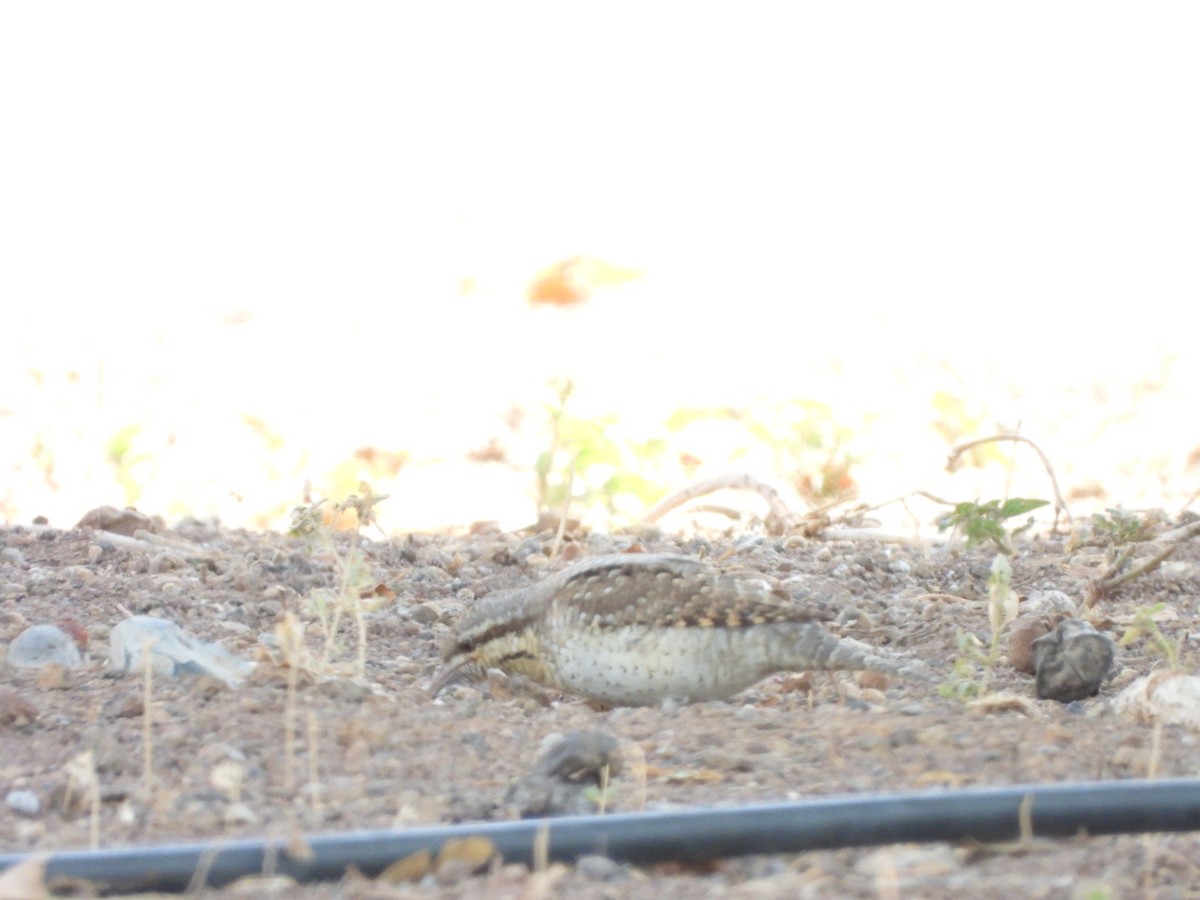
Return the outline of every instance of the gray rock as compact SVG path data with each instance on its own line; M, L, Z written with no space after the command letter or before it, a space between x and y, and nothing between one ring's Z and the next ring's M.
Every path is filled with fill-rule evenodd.
M8 649L7 660L10 665L22 668L38 668L50 664L57 664L69 669L80 667L82 660L79 650L75 642L64 630L52 625L36 625L23 630L11 643Z
M598 855L583 855L576 861L576 870L580 875L593 881L610 882L623 880L629 877L628 869L616 862L606 857Z
M1096 694L1114 659L1113 642L1088 623L1078 619L1066 618L1055 629L1032 642L1036 675L1037 696L1041 699L1052 699L1065 703L1084 699Z
M601 770L608 768L607 778L613 778L621 772L622 762L618 739L609 733L598 731L572 731L549 747L539 760L535 768L536 773L567 782L576 783L587 782L599 786L605 777Z

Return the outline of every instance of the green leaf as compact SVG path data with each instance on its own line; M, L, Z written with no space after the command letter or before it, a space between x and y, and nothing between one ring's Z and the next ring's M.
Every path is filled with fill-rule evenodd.
M1024 514L1047 505L1049 501L1041 499L1012 498L1004 502L998 513L999 519L1005 519Z

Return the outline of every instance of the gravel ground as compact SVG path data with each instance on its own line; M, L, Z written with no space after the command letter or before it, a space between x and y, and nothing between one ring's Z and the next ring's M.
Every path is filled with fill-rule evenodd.
M559 735L594 730L612 736L624 763L603 794L606 811L666 810L881 792L1196 774L1196 734L1181 726L1140 723L1107 707L1122 687L1163 664L1142 639L1121 648L1099 696L1068 704L1035 698L1034 680L1002 659L991 675L990 690L1018 698L983 711L928 684L847 675L777 675L728 700L675 708L600 708L494 672L486 682L427 696L442 644L460 613L491 591L531 583L564 562L550 559L555 534L477 529L462 535L415 534L380 542L342 534L316 542L186 521L147 539L118 538L104 531L15 526L0 530L0 639L10 641L29 625L64 622L86 647L79 668L4 669L0 690L1 782L8 797L0 832L8 852L87 848L94 822L75 768L90 749L99 790L98 833L101 847L290 835L512 819L533 810L527 779ZM510 863L473 875L465 862L394 885L349 874L342 882L290 889L300 897L481 896L679 897L892 896L1196 896L1200 840L1190 834L1033 841L1025 846L907 845L718 860L700 868L667 864L639 869L595 859L534 873ZM771 576L843 634L923 661L948 685L964 633L988 641L987 581L993 553L959 546L775 537L750 531L681 538L653 529L621 534L568 533L560 555L567 559L620 551L678 552L717 559L722 566ZM150 731L144 717L144 679L108 673L108 632L128 614L160 616L258 666L238 688L207 676L154 679ZM1092 609L1090 618L1117 638L1136 608L1162 602L1161 629L1172 642L1188 636L1200 583L1200 553L1192 540L1163 567L1114 590ZM1105 565L1103 548L1037 537L1019 547L1012 582L1020 597L1057 589L1078 603ZM364 672L357 671L355 623L345 617L328 658L319 600L345 577L347 548L357 539L364 557L353 583L369 587ZM290 611L300 623L308 656L287 656L277 642ZM1195 669L1196 644L1183 640L1181 667ZM596 804L596 790L573 794L569 802ZM152 784L144 771L149 732Z

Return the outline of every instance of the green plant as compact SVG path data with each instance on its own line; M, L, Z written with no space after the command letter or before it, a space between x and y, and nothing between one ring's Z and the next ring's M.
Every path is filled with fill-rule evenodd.
M1105 513L1092 514L1093 539L1113 547L1131 543L1146 541L1153 537L1154 521L1150 517L1117 508L1106 509Z
M1007 533L1003 523L1010 518L1023 515L1041 507L1048 505L1049 501L1040 499L1011 498L1007 500L992 500L984 503L974 502L964 502L956 504L953 510L940 516L936 522L940 533L952 528L964 534L968 548L989 541L993 541L1001 553L1011 556L1016 552L1010 538L1032 526L1032 517L1023 525Z
M979 639L969 632L959 631L956 636L956 653L952 673L938 688L939 694L944 697L963 700L974 699L982 696L983 686L979 678L976 666L987 662L987 656Z
M135 506L141 494L141 487L132 473L136 465L149 459L149 454L134 453L134 441L142 430L142 425L132 424L120 429L111 436L105 446L105 455L108 462L114 467L117 481L123 490L125 506Z
M1180 655L1183 638L1174 643L1166 637L1153 617L1166 609L1166 604L1160 603L1149 607L1143 606L1135 610L1133 623L1128 627L1118 642L1120 647L1124 647L1143 637L1149 638L1152 649L1165 659L1169 670L1180 671Z
M951 677L938 690L944 696L965 699L980 698L986 694L992 671L1000 656L1001 650L1000 638L1004 628L1017 617L1018 609L1018 598L1011 587L1012 568L1006 554L998 553L993 560L988 581L988 608L990 631L990 641L985 653L982 643L970 633L960 632L957 639L958 652ZM982 666L982 675L976 676L976 665Z
M560 379L551 383L554 398L546 407L550 433L549 446L536 458L535 468L538 513L558 511L574 503L585 509L602 505L608 514L616 513L625 500L633 499L632 508L639 510L658 499L665 492L660 484L642 474L666 451L666 443L658 438L635 440L619 431L620 417L611 414L592 418L583 418L573 413L568 405L576 387L570 379Z

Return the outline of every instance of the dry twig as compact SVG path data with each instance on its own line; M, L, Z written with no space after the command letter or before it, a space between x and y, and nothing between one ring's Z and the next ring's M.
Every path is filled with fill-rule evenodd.
M781 533L800 518L787 507L775 488L744 473L732 473L699 482L683 489L661 501L643 516L641 524L653 524L669 512L695 498L724 489L747 490L756 492L767 502L769 511L765 521L769 530L775 533Z
M1064 514L1068 523L1072 523L1072 518L1060 491L1054 471L1048 457L1035 442L1019 434L999 434L966 442L952 449L947 462L947 470L953 472L961 455L967 451L985 443L1000 441L1011 441L1024 443L1033 448L1041 460L1051 482L1054 495L1055 517L1051 533L1058 533L1058 524L1060 511Z
M1132 556L1134 549L1133 545L1127 546L1113 563L1096 579L1090 583L1085 606L1090 608L1111 590L1155 569L1175 552L1178 547L1191 538L1200 534L1200 521L1172 531L1168 540L1152 542L1162 548L1153 556L1127 571L1122 571Z

